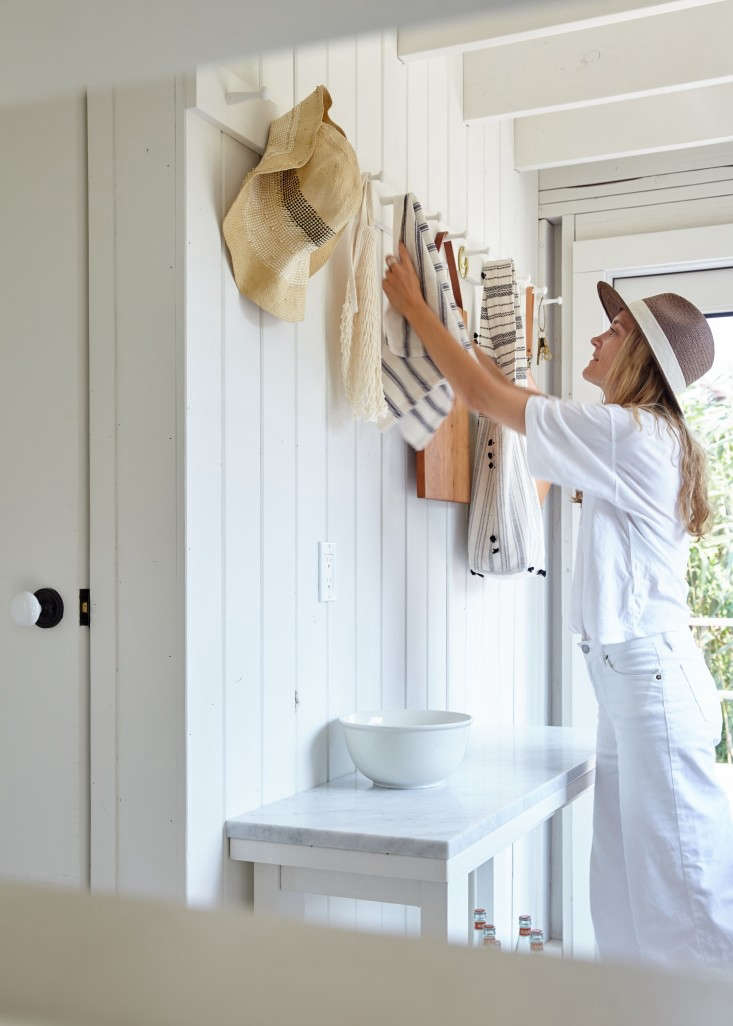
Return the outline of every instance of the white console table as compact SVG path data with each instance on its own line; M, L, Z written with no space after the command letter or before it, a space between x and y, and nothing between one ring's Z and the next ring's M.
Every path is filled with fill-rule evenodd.
M390 790L377 787L355 772L227 821L231 859L254 862L254 901L257 914L302 915L303 894L318 894L398 903L421 908L421 934L457 943L469 942L469 879L474 870L592 786L595 769L594 737L587 732L558 727L536 727L474 734L464 763L444 784L425 790Z

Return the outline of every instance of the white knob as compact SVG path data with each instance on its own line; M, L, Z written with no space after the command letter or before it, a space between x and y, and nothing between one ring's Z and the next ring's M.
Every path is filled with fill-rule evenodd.
M41 604L33 592L22 592L15 596L10 603L10 610L13 621L20 627L30 627L35 626L42 611Z

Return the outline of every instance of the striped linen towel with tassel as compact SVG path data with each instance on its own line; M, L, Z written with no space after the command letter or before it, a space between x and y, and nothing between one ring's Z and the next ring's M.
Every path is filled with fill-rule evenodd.
M529 472L525 438L519 433L494 422L482 415L478 420L469 521L468 553L470 570L475 574L507 575L528 572L546 577L543 520L535 483ZM508 379L517 384L527 384L527 363L523 325L520 311L519 294L513 260L485 262L482 274L484 281L478 346L494 360Z

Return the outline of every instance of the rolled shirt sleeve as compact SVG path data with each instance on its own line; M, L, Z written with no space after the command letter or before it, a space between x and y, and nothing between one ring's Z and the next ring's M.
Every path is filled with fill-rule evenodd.
M525 415L528 461L531 474L569 489L577 489L613 503L617 501L616 433L613 412L610 407L599 404L588 404L532 394L527 403Z

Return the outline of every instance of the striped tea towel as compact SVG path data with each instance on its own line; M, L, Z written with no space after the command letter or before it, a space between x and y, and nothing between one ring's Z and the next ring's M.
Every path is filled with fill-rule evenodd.
M382 351L382 376L385 400L390 413L380 420L380 428L386 429L396 422L405 440L416 450L423 450L453 407L454 392L407 321L390 306L385 312ZM394 246L400 240L405 244L418 274L425 300L449 331L467 350L472 350L465 326L454 301L447 267L436 248L430 226L424 217L421 205L411 193L394 203Z
M469 516L469 567L473 573L505 575L530 572L545 575L545 552L542 514L535 484L528 470L525 437L480 415L477 432ZM527 362L517 283L513 260L485 262L482 275L484 283L478 344L498 365L508 379L518 384L526 384Z

